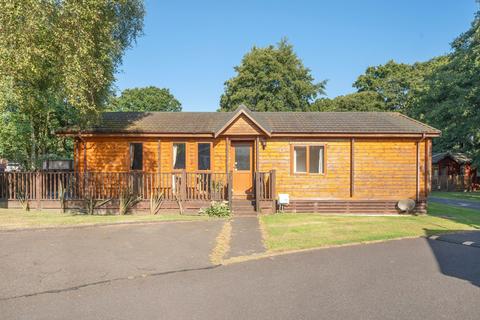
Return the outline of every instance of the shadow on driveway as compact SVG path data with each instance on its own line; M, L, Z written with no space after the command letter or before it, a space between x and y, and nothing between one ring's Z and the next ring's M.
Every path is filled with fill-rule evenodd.
M466 241L474 241L466 239L480 239L480 231L468 232L462 231L458 231L458 233L450 233L440 236L435 240L427 239L427 241L437 262L439 269L442 274L468 281L475 286L480 287L480 248L478 247L463 245L462 243ZM441 230L425 230L427 236L433 235L437 235L443 231ZM445 246L451 247L451 250L445 250ZM465 254L466 250L469 254Z

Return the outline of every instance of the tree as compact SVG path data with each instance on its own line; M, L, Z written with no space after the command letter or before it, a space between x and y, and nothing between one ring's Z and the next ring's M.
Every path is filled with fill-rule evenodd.
M412 93L423 80L425 68L423 63L416 63L412 65L400 63L390 60L384 65L368 67L365 74L359 76L353 85L359 92L370 91L376 92L382 96L385 102L387 109L391 111L402 111L406 112L411 106L411 101Z
M439 151L452 150L462 151L472 156L477 164L480 164L480 69L479 65L480 57L480 10L476 15L470 29L453 41L452 46L453 50L444 63L438 66L425 80L423 87L417 94L417 105L414 116L442 130L442 136L435 140L434 148Z
M244 56L240 65L235 67L236 75L225 82L225 91L220 100L220 111L228 111L236 109L242 103L256 111L304 111L308 109L312 101L319 95L324 94L325 81L315 83L309 69L304 67L302 62L295 53L292 46L284 38L275 46L270 46L263 48L253 47L251 51Z
M173 111L177 112L182 110L180 102L170 93L169 89L161 89L150 85L149 87L128 89L124 90L119 97L114 98L109 108L112 111Z
M326 98L318 99L314 102L310 108L310 111L389 111L382 96L376 92L368 91L364 91L336 97L331 99Z
M1 0L0 5L0 83L0 112L7 112L8 116L19 121L24 128L15 132L22 132L18 139L28 139L18 143L23 146L23 155L28 148L29 156L26 161L29 167L37 167L42 155L56 152L54 130L66 119L66 115L76 114L72 119L82 127L95 120L97 115L102 109L110 93L115 74L121 62L123 53L142 31L144 8L141 0L100 0L90 1L87 6L82 1L68 0L61 1L53 0ZM2 135L0 141L8 138ZM24 136L27 131L30 137Z

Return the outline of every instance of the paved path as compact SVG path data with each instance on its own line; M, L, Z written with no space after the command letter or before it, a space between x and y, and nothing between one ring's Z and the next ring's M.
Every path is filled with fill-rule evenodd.
M131 277L189 269L206 268L211 267L209 256L224 221L179 222L141 225L124 225L97 227L8 232L0 232L0 298L33 294L53 290L60 290L98 283L107 283L113 279L126 279Z
M260 228L258 218L254 216L245 217L239 216L234 217L232 221L232 235L230 245L230 250L228 254L228 258L232 257L249 255L261 253L265 252L265 248L263 244L262 234Z
M428 197L429 201L434 202L440 203L448 205L455 206L480 210L480 202L476 201L463 200L434 197Z
M34 296L0 301L1 319L213 319L361 319L419 319L423 320L454 319L478 319L480 312L480 249L438 241L423 239L411 239L374 244L318 250L257 260L210 269L189 271L116 281L53 293L38 294Z

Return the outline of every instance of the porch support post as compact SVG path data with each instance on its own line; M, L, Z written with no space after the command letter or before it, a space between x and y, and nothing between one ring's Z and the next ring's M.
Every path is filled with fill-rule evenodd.
M254 179L255 185L254 183L255 191L255 209L258 213L260 210L260 187L261 189L260 182L260 176L259 171L260 173L259 154L259 137L256 137L255 142L255 162L254 169L255 167L254 175Z
M259 172L260 170L259 153L259 147L260 139L258 136L255 140L255 170Z
M157 172L160 173L161 171L161 140L159 139L157 143L158 143L157 150Z
M416 144L416 199L417 203L419 201L420 193L420 160L420 141L417 141Z
M83 141L83 158L84 168L84 172L88 171L87 170L87 146L86 141Z
M232 174L231 172L227 172L227 183L228 203L230 211L231 213L232 211L232 177L233 179Z
M350 197L353 197L355 192L355 185L354 181L355 171L355 140L356 139L352 138L350 140Z
M426 200L427 198L429 193L430 173L431 168L430 155L429 148L430 140L425 140L425 161L424 188L424 196Z
M276 213L276 208L277 210L276 203L276 170L274 169L270 171L271 187L271 194L272 208L274 213Z
M260 182L260 173L257 171L255 171L254 174L254 179L255 185L254 183L255 191L255 211L260 211L260 187L261 189Z
M226 137L226 168L225 167L226 173L229 173L230 171L230 161L229 157L230 151L229 153L230 147L230 141L229 137Z

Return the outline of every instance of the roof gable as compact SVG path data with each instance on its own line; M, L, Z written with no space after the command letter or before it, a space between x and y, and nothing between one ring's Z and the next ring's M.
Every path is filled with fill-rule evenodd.
M251 133L252 128L257 133L262 132L268 136L271 136L271 131L264 125L256 119L254 115L246 106L242 104L237 109L224 125L214 133L214 137L217 137L228 129L232 128L236 124L240 124L240 128L248 129L249 126L251 130L247 130Z

